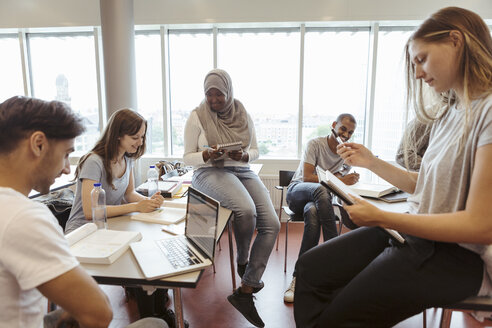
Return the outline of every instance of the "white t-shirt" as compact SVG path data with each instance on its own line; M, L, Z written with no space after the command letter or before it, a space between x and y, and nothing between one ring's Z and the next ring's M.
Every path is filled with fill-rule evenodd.
M25 327L43 327L43 316L46 312L46 300L36 287L57 277L78 266L78 262L71 254L61 228L56 219L45 205L35 202L18 192L10 188L0 187L0 205L2 212L0 220L0 328Z

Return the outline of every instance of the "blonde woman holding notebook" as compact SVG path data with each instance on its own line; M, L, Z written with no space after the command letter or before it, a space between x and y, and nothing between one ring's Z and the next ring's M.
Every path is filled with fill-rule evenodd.
M423 22L411 36L405 48L409 102L417 111L417 118L433 121L429 145L423 157L419 173L398 168L378 158L362 145L351 143L338 146L338 152L348 165L367 167L392 184L409 193L410 213L394 213L381 210L356 197L354 205L345 207L355 223L364 227L345 234L305 253L297 263L297 281L294 310L297 327L389 327L428 308L449 305L471 296L492 294L491 276L487 269L488 259L484 255L492 241L492 216L490 206L492 199L492 94L492 40L489 28L477 14L461 8L449 7L440 10ZM406 237L404 246L389 242L388 237L379 227L395 229ZM436 96L432 104L425 103L423 95L427 86ZM429 113L430 104L437 110Z
M278 233L280 225L268 192L259 178L249 167L249 162L256 160L259 155L253 121L240 101L234 98L231 78L226 71L215 69L206 74L204 85L205 100L191 113L186 123L184 143L185 149L184 160L187 165L193 165L195 169L191 184L197 189L218 200L220 204L234 212L234 230L237 247L237 255L238 273L242 279L241 287L228 297L229 302L249 321L257 327L263 327L264 323L258 314L254 304L252 294L263 288L264 284L261 279ZM228 151L216 146L239 141L242 145L241 149ZM249 250L255 230L259 231Z

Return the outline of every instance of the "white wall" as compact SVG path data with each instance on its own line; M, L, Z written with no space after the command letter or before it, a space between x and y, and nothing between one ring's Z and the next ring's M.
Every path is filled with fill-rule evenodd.
M492 0L327 0L168 0L134 0L134 6L135 24L182 24L248 22L305 22L328 21L350 21L359 20L363 21L382 20L421 20L440 8L452 5L464 7L477 12L485 19L492 19ZM99 7L99 0L0 0L0 28L52 27L69 26L100 26Z

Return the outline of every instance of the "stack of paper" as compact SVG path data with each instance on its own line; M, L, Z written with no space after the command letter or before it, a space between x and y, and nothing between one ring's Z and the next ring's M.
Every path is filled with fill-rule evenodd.
M359 195L366 197L378 198L391 193L397 192L399 189L391 185L381 184L374 184L368 183L358 182L355 184L348 187L353 190Z
M179 222L185 219L186 215L186 209L184 208L162 207L152 212L146 213L140 213L132 215L130 219L136 220L154 223L163 224L174 224Z

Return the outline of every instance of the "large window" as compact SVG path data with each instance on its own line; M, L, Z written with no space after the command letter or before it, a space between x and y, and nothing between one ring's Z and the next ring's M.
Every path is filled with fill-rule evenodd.
M0 54L1 58L0 63L0 103L9 98L16 95L24 95L21 59L21 55L19 47L19 40L17 35L9 35L1 36L0 34Z
M217 49L218 67L224 69L230 74L233 83L234 97L242 102L254 121L259 149L261 157L293 158L297 156L297 123L298 115L300 34L299 29L265 30L224 30L220 29L218 34Z
M80 113L85 119L86 132L75 140L76 153L80 154L89 151L99 136L99 113L98 106L94 38L92 33L64 33L62 34L28 34L28 39L30 57L32 90L33 96L47 100L57 100L62 101L70 105L74 111Z
M190 112L199 105L204 98L203 83L206 73L213 68L213 39L212 30L193 31L173 30L168 33L169 37L169 95L171 122L172 155L179 157L183 156L184 145L183 141L184 129L185 124Z
M160 155L164 154L164 147L165 139L163 125L162 77L161 52L161 40L159 31L151 32L140 32L136 34L135 39L136 66L137 84L138 112L147 119L148 124L147 139L147 154L155 154Z
M342 26L318 27L267 27L256 28L195 26L185 29L161 27L136 32L135 40L138 111L149 121L147 154L156 157L182 157L184 148L184 127L191 111L204 99L203 84L205 74L216 66L227 71L232 76L234 97L241 100L254 122L261 158L274 159L297 158L299 149L311 138L329 134L331 124L340 113L347 112L354 115L358 123L353 141L370 144L372 151L381 158L393 160L406 122L403 49L413 27L380 27L374 36L370 26L348 26L345 22ZM10 30L0 35L0 101L16 94L24 94L24 79L30 82L31 95L48 100L57 99L67 103L84 117L87 132L76 140L77 155L88 152L99 136L99 117L103 117L98 99L95 41L93 32L69 32L61 28L59 33L27 33L26 38L26 71L22 70L19 36ZM370 40L378 41L373 53Z
M369 47L369 28L354 29L345 28L343 29L307 29L305 36L304 66L303 121L303 146L309 139L330 134L331 124L340 113L351 113L356 119L358 124L353 137L354 141L363 143L367 84L367 74Z
M379 33L378 40L374 109L374 115L372 139L372 151L380 157L386 160L394 160L396 153L405 125L405 106L406 100L404 62L404 47L411 33L412 28L405 29L399 28L386 28L382 27Z

